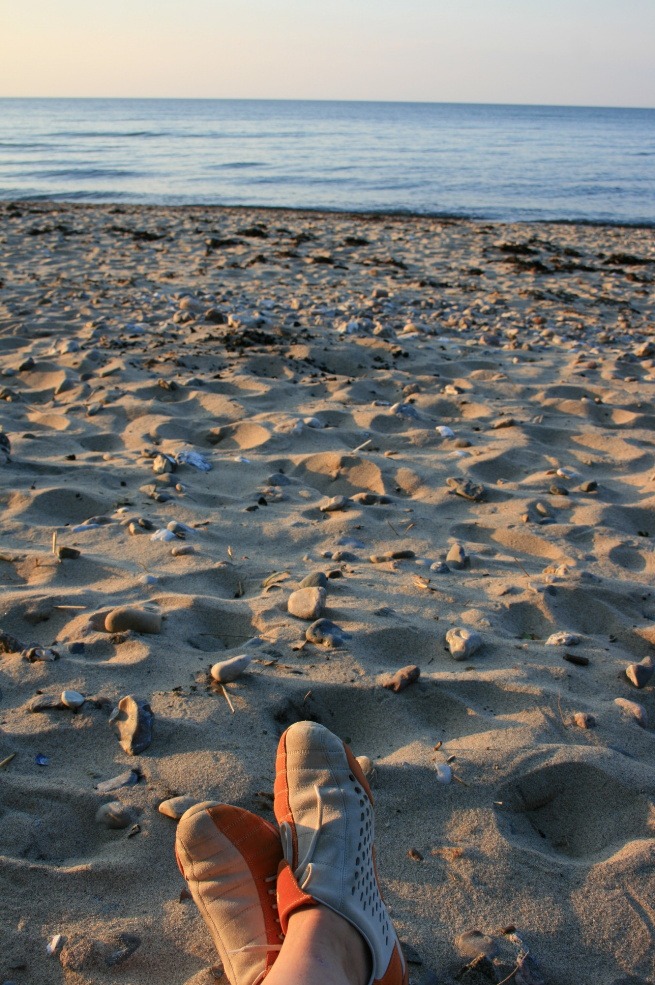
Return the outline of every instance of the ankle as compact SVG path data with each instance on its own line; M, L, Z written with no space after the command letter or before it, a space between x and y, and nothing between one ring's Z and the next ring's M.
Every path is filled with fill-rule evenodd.
M287 936L302 937L310 948L315 949L340 966L344 979L354 985L367 985L371 976L371 956L369 947L359 931L344 918L324 905L315 905L301 908L290 916Z

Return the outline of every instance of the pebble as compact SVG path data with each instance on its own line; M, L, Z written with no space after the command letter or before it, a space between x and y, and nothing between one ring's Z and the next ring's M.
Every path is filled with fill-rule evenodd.
M395 403L389 409L392 414L409 419L416 420L420 420L420 415L416 408L412 404L406 403Z
M328 579L325 573L318 571L317 572L313 572L305 576L300 583L300 589L317 587L327 590L328 584Z
M437 781L443 784L449 784L452 780L452 772L451 768L448 764L442 763L444 764L436 764L435 767Z
M377 776L377 771L373 762L368 756L363 755L356 758L368 783L370 787L373 787Z
M345 509L348 504L348 499L343 496L336 496L323 501L319 506L320 512L333 512Z
M410 685L418 680L420 676L420 668L415 665L408 665L382 681L382 686L387 689L392 690L395 694L404 690Z
M569 633L565 631L558 631L547 638L545 645L553 646L573 646L577 645L581 642L581 638L577 635Z
M248 654L242 654L215 664L211 667L211 675L213 679L222 684L231 682L235 680L245 671L252 661L252 657Z
M288 610L290 614L298 618L306 620L315 620L320 617L323 611L326 597L326 592L325 588L319 587L312 587L310 588L301 588L291 594L288 600Z
M569 495L569 491L566 487L556 484L552 484L549 490L552 495L567 496Z
M95 817L97 823L111 829L123 829L129 826L132 822L132 816L129 810L119 801L113 801L98 808Z
M128 755L137 755L144 751L148 748L152 740L152 727L154 715L148 702L128 694L120 700L117 707L110 716L109 723L117 725L120 745Z
M158 811L164 815L178 821L185 812L200 802L189 796L178 796L162 801L158 807Z
M176 535L171 531L165 528L161 528L151 535L151 541L157 542L160 541L165 542L169 542L176 539Z
M189 544L182 544L172 547L171 552L172 556L178 557L183 556L187 556L195 554L195 549L193 545Z
M582 478L582 475L574 469L569 467L562 467L558 468L556 474L560 477L570 479L577 479Z
M594 715L584 712L576 712L573 717L574 723L581 728L587 729L596 727L596 720Z
M464 628L453 628L447 632L446 639L451 655L454 660L460 661L470 658L481 646L483 641L480 635L475 631Z
M61 934L55 934L46 946L46 952L48 956L57 957L66 943L66 937Z
M639 725L645 728L648 724L648 715L644 706L637 702L627 699L619 697L614 700L614 702L620 710L622 714L626 717L635 719Z
M450 427L443 425L439 425L441 426L436 426L435 430L439 433L441 437L446 438L450 438L454 437L454 431Z
M78 559L81 555L81 551L75 548L67 546L60 546L57 550L58 557L63 560L64 559Z
M598 484L596 480L589 480L581 484L580 490L585 493L589 493L597 491L598 487Z
M456 542L449 549L446 559L449 569L453 568L457 570L463 570L467 565L469 559L463 547L460 543Z
M173 458L167 455L161 454L157 454L153 460L152 469L157 474L171 473L176 471L177 467L177 464Z
M99 793L104 794L109 793L126 786L132 786L137 784L140 778L140 771L135 769L131 769L115 777L97 784L96 789Z
M111 633L132 630L142 633L160 634L162 625L162 614L153 611L127 606L121 606L110 611L106 616L104 622L104 627L106 631Z
M337 625L329 619L322 618L317 620L308 627L305 634L307 641L317 644L333 648L339 647L343 641L350 638L350 634L346 633Z
M486 488L481 484L474 483L469 479L464 480L454 477L448 477L445 483L453 490L455 494L472 501L476 502L480 502L486 499L487 493Z
M450 569L445 562L435 562L430 565L430 570L436 573L443 574L449 573Z
M641 662L630 665L626 668L626 675L633 685L640 689L646 686L655 672L655 662L652 657L647 656Z
M85 696L78 692L73 690L63 690L61 694L61 702L68 708L72 710L77 710L85 703Z

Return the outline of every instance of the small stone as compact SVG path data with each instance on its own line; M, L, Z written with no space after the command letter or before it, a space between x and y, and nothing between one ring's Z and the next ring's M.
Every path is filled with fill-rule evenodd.
M452 568L458 570L462 570L466 567L469 560L467 555L463 547L460 543L456 542L449 549L446 559L449 569Z
M454 431L449 427L445 425L438 425L435 429L439 434L442 438L450 438L454 437Z
M305 634L307 641L332 648L336 648L340 646L343 641L350 638L350 634L345 633L340 627L328 619L323 618L317 620L308 627Z
M585 482L580 486L580 490L585 493L589 493L597 491L598 487L598 484L596 480L590 480Z
M641 662L630 665L626 668L626 675L633 685L640 689L646 686L655 672L655 662L652 657L647 656Z
M475 631L464 628L452 628L446 635L446 640L453 660L462 661L472 656L481 646L483 641L480 635Z
M154 715L148 702L128 694L120 700L117 707L110 717L109 722L117 725L120 745L128 755L137 755L144 751L148 748L152 740L152 727Z
M371 788L373 787L377 776L377 771L372 761L368 756L363 755L356 758L368 783Z
M137 784L140 778L141 774L138 769L132 769L121 774L115 777L97 784L96 789L99 793L104 794L109 793L126 786L132 786Z
M75 548L66 546L60 546L57 550L58 557L63 560L64 559L78 559L81 555L81 551Z
M644 706L637 702L627 699L618 697L613 701L618 707L624 717L634 719L642 727L646 728L648 724L648 715Z
M579 728L587 729L596 727L596 719L594 715L584 712L576 712L573 717L574 722Z
M46 947L46 953L52 957L57 957L60 953L66 942L66 937L61 934L55 934Z
M85 701L85 696L78 692L73 690L63 690L61 694L61 701L68 709L75 710L81 708Z
M400 669L394 674L388 677L382 682L382 686L387 689L392 690L395 694L404 690L411 684L417 681L420 676L420 668L415 665L409 665Z
M464 480L455 477L451 477L446 480L447 485L452 488L455 494L472 501L477 502L485 501L487 494L486 488L481 484L477 484L468 479Z
M321 512L333 512L345 509L348 504L348 499L343 496L336 496L323 501L320 505L319 508Z
M157 474L171 473L177 471L177 464L173 458L167 455L159 454L154 457L152 467L153 471Z
M563 653L563 659L572 664L579 666L588 666L590 661L587 657L579 654Z
M61 710L66 707L59 696L41 694L36 696L29 702L28 707L29 711L35 713L43 712L51 710Z
M193 545L189 544L180 544L174 546L171 550L171 554L176 557L187 556L195 554L195 549Z
M452 780L452 771L450 766L446 763L439 763L435 765L436 778L438 782L445 785L450 783Z
M394 560L411 559L415 557L415 552L407 549L401 549L399 550L388 551L384 553L385 560Z
M196 799L188 796L179 796L163 800L158 807L158 811L164 815L178 821L185 812L200 802Z
M297 618L307 620L315 620L320 617L323 611L326 597L326 592L325 588L319 587L302 588L292 593L289 598L287 603L289 613Z
M213 679L222 684L231 682L237 679L247 668L250 664L252 659L249 654L242 654L215 664L211 667L211 675Z
M573 646L577 645L581 642L581 638L577 635L569 633L565 631L558 631L547 638L545 645L554 646Z
M423 856L418 849L413 847L408 850L408 855L412 860L417 861L423 861L424 857Z
M110 611L106 616L104 622L105 631L112 633L130 630L143 633L157 634L161 632L162 620L161 614L149 610L127 606L121 606Z
M131 824L133 819L129 810L119 801L115 801L102 805L97 811L95 817L96 823L103 825L110 829L123 829L127 827Z
M535 502L535 508L536 512L542 516L548 518L552 516L552 514L547 505L540 501Z
M305 576L300 583L300 589L317 587L320 588L327 589L328 585L328 578L323 572L319 571L317 572L313 572Z
M450 570L448 566L445 562L435 562L430 565L430 570L436 573L443 574L449 573Z
M556 484L552 484L549 490L552 495L565 496L569 496L569 490L565 487L561 485Z

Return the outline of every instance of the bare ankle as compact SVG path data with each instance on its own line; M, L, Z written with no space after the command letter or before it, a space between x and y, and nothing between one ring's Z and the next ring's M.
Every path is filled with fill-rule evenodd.
M308 945L317 951L317 957L327 956L331 962L339 964L344 979L352 985L367 985L371 976L371 957L369 947L357 929L341 916L323 905L303 907L290 916L287 938L303 937Z

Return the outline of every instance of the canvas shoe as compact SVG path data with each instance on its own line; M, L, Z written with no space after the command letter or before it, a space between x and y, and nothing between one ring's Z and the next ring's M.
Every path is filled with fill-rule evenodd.
M187 810L178 823L176 841L176 856L180 870L212 936L231 985L257 985L266 975L276 959L283 940L276 904L276 878L282 855L279 833L271 823L241 808L206 801Z
M345 918L361 933L371 951L372 971L368 984L407 985L408 973L400 944L380 892L375 865L373 803L368 784L356 759L344 743L323 726L312 722L300 722L289 727L280 739L277 755L274 810L279 824L285 861L278 876L278 908L282 929L286 932L289 917L295 910L308 905L323 904Z

